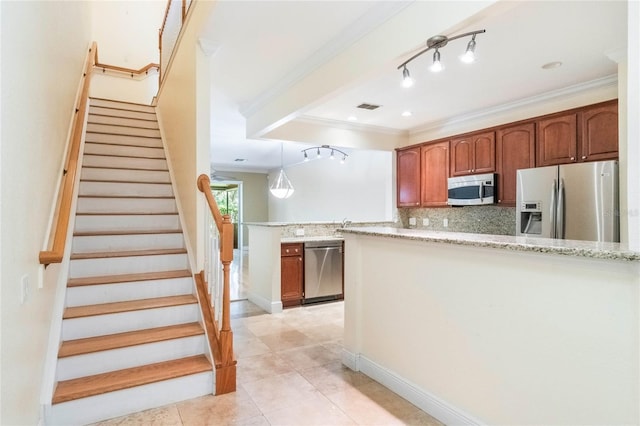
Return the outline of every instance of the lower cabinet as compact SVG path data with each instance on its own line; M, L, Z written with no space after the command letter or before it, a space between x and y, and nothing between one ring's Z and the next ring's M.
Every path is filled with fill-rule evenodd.
M281 300L284 307L300 305L303 298L304 269L303 254L303 243L287 243L281 245Z

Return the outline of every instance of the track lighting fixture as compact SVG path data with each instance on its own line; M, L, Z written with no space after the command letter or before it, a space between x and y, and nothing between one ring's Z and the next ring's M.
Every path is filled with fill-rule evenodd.
M334 160L337 153L342 154L342 158L340 162L342 164L347 160L348 154L337 148L327 145L320 145L322 146L313 147L302 150L304 157L304 161L310 161L308 156L307 151L311 151L315 150L317 155L318 159L322 158L321 149L325 149L330 151L330 159Z
M451 41L468 36L472 37L468 44L465 53L459 59L465 63L471 63L475 61L476 35L487 32L483 29L449 37L442 35L437 35L432 37L427 40L427 47L423 49L401 64L397 68L398 70L402 69L403 79L402 83L404 87L410 87L413 83L407 65L415 59L430 50L435 50L433 56L433 64L429 67L432 72L438 72L443 71L444 67L440 59L440 54L439 50L447 45Z

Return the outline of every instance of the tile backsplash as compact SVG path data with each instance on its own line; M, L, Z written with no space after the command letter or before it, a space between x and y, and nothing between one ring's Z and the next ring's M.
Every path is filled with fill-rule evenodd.
M438 231L461 232L501 235L515 235L515 228L516 212L515 207L500 207L492 205L485 206L472 206L441 208L406 208L398 209L398 217L403 228L412 228ZM410 218L416 218L416 225L410 225ZM424 219L428 219L428 225L424 225ZM444 226L446 220L448 226Z

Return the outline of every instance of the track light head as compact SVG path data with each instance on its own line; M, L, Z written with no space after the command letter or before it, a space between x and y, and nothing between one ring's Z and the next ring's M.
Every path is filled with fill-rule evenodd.
M433 56L433 62L431 66L430 67L430 71L435 72L439 72L443 70L444 68L440 60L440 53L438 49L436 49Z
M475 36L474 34L472 38L469 42L467 46L466 52L460 57L460 59L463 63L467 63L467 64L475 62L475 50L476 44L475 40Z
M414 81L411 77L409 71L405 66L403 70L403 81L402 83L403 87L408 88L414 85Z

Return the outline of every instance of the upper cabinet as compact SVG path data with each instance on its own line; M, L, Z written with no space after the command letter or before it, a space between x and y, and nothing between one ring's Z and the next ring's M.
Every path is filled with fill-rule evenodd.
M421 187L420 146L403 150L397 150L397 207L416 207L420 206Z
M484 132L486 133L473 134L460 138L451 140L451 162L450 166L451 176L459 176L472 174L489 173L495 171L495 132Z
M551 165L590 161L606 160L618 158L618 111L617 100L582 108L571 113L553 116L549 118L539 120L537 124L537 148L536 167Z
M432 207L447 206L448 194L448 187L447 182L449 175L449 141L424 145L421 148L421 184L422 188L421 195L421 205L425 207Z
M580 120L581 141L580 148L580 161L594 161L614 159L618 158L618 108L617 101L597 106L585 108L581 113Z
M571 163L577 161L577 113L571 113L537 121L537 150L536 165L540 167L554 165Z
M501 128L497 131L496 150L496 156L498 179L498 204L506 206L514 206L516 202L516 170L535 167L535 122L528 123Z

